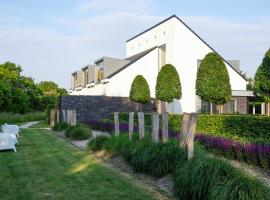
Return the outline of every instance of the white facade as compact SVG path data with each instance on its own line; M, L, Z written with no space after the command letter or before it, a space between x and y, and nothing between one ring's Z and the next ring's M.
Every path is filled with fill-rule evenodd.
M174 113L191 112L196 112L196 101L195 86L198 61L203 59L207 53L215 51L200 38L176 16L172 16L159 24L134 37L126 42L126 56L129 57L142 52L151 48L156 47L150 52L138 60L128 66L110 78L108 84L100 84L96 85L92 88L85 88L80 91L75 91L70 94L75 95L96 95L115 96L128 97L132 81L139 74L143 75L146 79L149 85L151 93L151 97L155 98L155 87L157 75L159 70L161 61L158 47L165 45L166 49L165 53L166 57L164 62L174 65L178 72L180 77L182 88L182 100L175 100L175 102L169 106L170 112ZM230 82L233 90L246 90L246 80L234 69L226 62L225 62L230 78Z

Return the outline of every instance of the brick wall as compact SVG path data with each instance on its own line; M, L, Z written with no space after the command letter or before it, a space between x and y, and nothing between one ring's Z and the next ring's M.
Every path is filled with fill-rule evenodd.
M82 122L90 120L98 120L105 117L109 117L111 113L116 112L129 112L133 111L137 113L139 106L138 104L130 101L129 98L123 97L119 97L97 96L75 96L69 95L71 96L62 96L60 103L60 110L76 110L77 116L77 121ZM149 112L153 111L155 107L154 103L152 104L150 103L143 106L143 112Z

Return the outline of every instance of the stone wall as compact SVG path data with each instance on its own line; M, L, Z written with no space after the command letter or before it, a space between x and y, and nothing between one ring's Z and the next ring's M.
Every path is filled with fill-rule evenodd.
M77 118L77 122L83 122L91 120L98 120L105 117L110 117L113 112L130 112L132 111L137 112L139 108L138 104L130 101L128 97L119 97L97 96L84 96L71 95L67 96L62 96L60 103L60 110L76 110ZM152 112L155 108L155 103L150 103L143 106L143 112Z

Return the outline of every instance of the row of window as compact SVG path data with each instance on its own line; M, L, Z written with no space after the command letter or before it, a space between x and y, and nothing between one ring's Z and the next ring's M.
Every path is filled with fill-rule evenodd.
M158 39L157 38L156 34L154 37L154 40ZM139 48L141 45L141 43L138 43ZM134 50L134 46L132 46L131 49ZM164 35L167 33L164 31L163 34ZM148 43L148 39L144 42Z

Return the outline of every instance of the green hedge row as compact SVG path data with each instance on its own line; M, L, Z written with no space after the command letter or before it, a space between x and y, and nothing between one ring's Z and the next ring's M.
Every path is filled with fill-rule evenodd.
M221 136L227 138L233 139L244 142L269 143L270 143L270 117L265 116L251 115L208 115L200 114L199 118L197 123L196 132L202 134L206 134L216 136ZM177 132L181 131L182 121L182 115L169 115L169 127L172 131ZM128 122L128 113L120 113L119 117L121 122ZM151 113L145 113L145 125L151 125ZM135 113L135 123L137 123L137 116Z
M99 150L105 150L110 153L122 155L125 160L132 166L135 171L142 172L156 177L160 177L170 173L173 173L173 179L175 195L178 199L184 200L188 200L192 199L201 200L209 199L214 200L218 199L259 200L269 200L270 196L268 188L258 180L247 175L233 167L224 161L215 157L209 157L199 144L195 144L195 156L191 161L187 161L187 152L183 150L179 149L177 140L171 140L166 144L151 142L151 137L147 134L145 139L139 140L137 134L134 134L132 141L129 141L126 133L118 137L112 136L113 137L101 136L90 141L89 148L94 151Z

